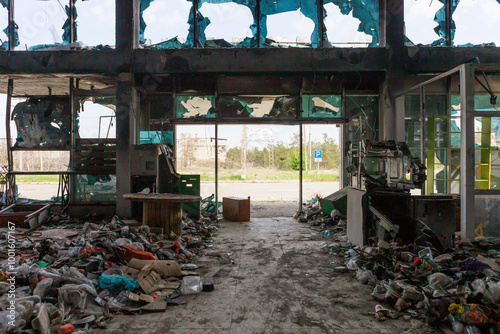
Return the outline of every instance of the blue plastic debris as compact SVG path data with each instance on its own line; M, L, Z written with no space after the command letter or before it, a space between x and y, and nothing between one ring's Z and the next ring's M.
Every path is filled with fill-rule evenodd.
M98 284L99 288L104 289L112 289L127 290L132 291L139 285L135 280L129 279L124 276L100 276L98 279Z

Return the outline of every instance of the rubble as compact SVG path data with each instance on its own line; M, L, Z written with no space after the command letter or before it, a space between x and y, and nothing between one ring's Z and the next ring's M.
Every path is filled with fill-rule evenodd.
M347 219L334 209L330 215L324 214L318 200L316 199L306 203L304 211L296 213L295 217L299 222L306 223L324 239L319 248L334 256L345 258L345 267L339 266L334 268L337 273L345 272L347 267L360 282L374 286L371 296L380 303L375 309L375 318L381 321L391 318L413 319L426 322L428 326L438 329L445 333L497 333L500 326L500 261L497 253L500 248L500 239L479 237L469 242L457 239L453 249L440 247L430 235L427 239L417 238L413 243L405 244L398 239L386 240L379 240L375 237L369 238L370 244L362 247L352 245L348 240L346 233Z
M74 219L66 215L53 214L45 224L33 229L16 227L13 235L4 227L0 243L0 333L27 331L43 333L83 331L92 328L104 328L114 314L165 311L167 305L181 305L186 303L179 295L214 290L211 283L203 284L195 264L197 256L212 246L211 235L218 230L218 222L214 215L208 215L196 222L184 216L182 237L173 233L166 235L151 233L149 226L139 226L138 222L131 220L122 220L116 216L111 219L101 219L91 216L86 219ZM10 249L15 249L15 256L11 255ZM8 305L16 305L11 310Z

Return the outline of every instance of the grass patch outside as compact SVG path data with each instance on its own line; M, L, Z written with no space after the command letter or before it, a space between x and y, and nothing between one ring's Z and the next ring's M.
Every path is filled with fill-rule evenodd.
M59 176L57 175L16 175L16 183L58 183L59 181Z
M221 181L288 181L299 180L299 172L295 171L284 171L260 168L258 169L252 169L247 171L246 178L243 178L242 171L219 170L218 180ZM316 170L313 171L303 172L303 180L306 182L334 182L339 180L338 171L334 171L320 170L319 176ZM211 170L204 170L200 169L198 170L179 170L178 173L186 175L197 174L201 175L201 181L215 181L215 171Z

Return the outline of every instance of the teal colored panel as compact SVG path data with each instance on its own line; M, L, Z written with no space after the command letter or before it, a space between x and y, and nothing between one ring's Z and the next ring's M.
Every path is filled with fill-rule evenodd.
M192 195L200 196L200 175L181 175L178 184L178 190L179 194ZM200 201L195 202L186 202L182 203L182 209L188 216L196 218L200 218Z
M302 108L303 112L302 117L341 117L342 113L341 111L342 99L341 95L302 95Z
M177 96L176 101L176 118L197 118L201 117L206 118L215 118L215 110L214 106L215 96Z
M140 131L140 145L149 144L168 144L173 145L173 131Z

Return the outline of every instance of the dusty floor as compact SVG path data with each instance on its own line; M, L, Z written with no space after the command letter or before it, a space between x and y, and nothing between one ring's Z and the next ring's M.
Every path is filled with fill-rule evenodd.
M187 304L180 306L169 306L166 312L114 317L107 330L99 333L233 333L237 334L254 333L401 333L415 324L409 321L397 320L376 321L373 314L376 303L370 295L372 287L358 282L354 273L335 273L334 266L343 265L344 259L330 254L320 248L321 238L316 232L308 229L308 225L299 223L291 217L296 209L297 203L275 203L269 204L257 203L252 206L253 219L249 222L243 223L225 222L217 235L214 247L207 251L210 255L201 257L197 263L204 266L200 271L203 281L211 280L215 286L215 291L186 296ZM217 257L228 253L233 254L228 258ZM267 215L274 218L259 218Z

